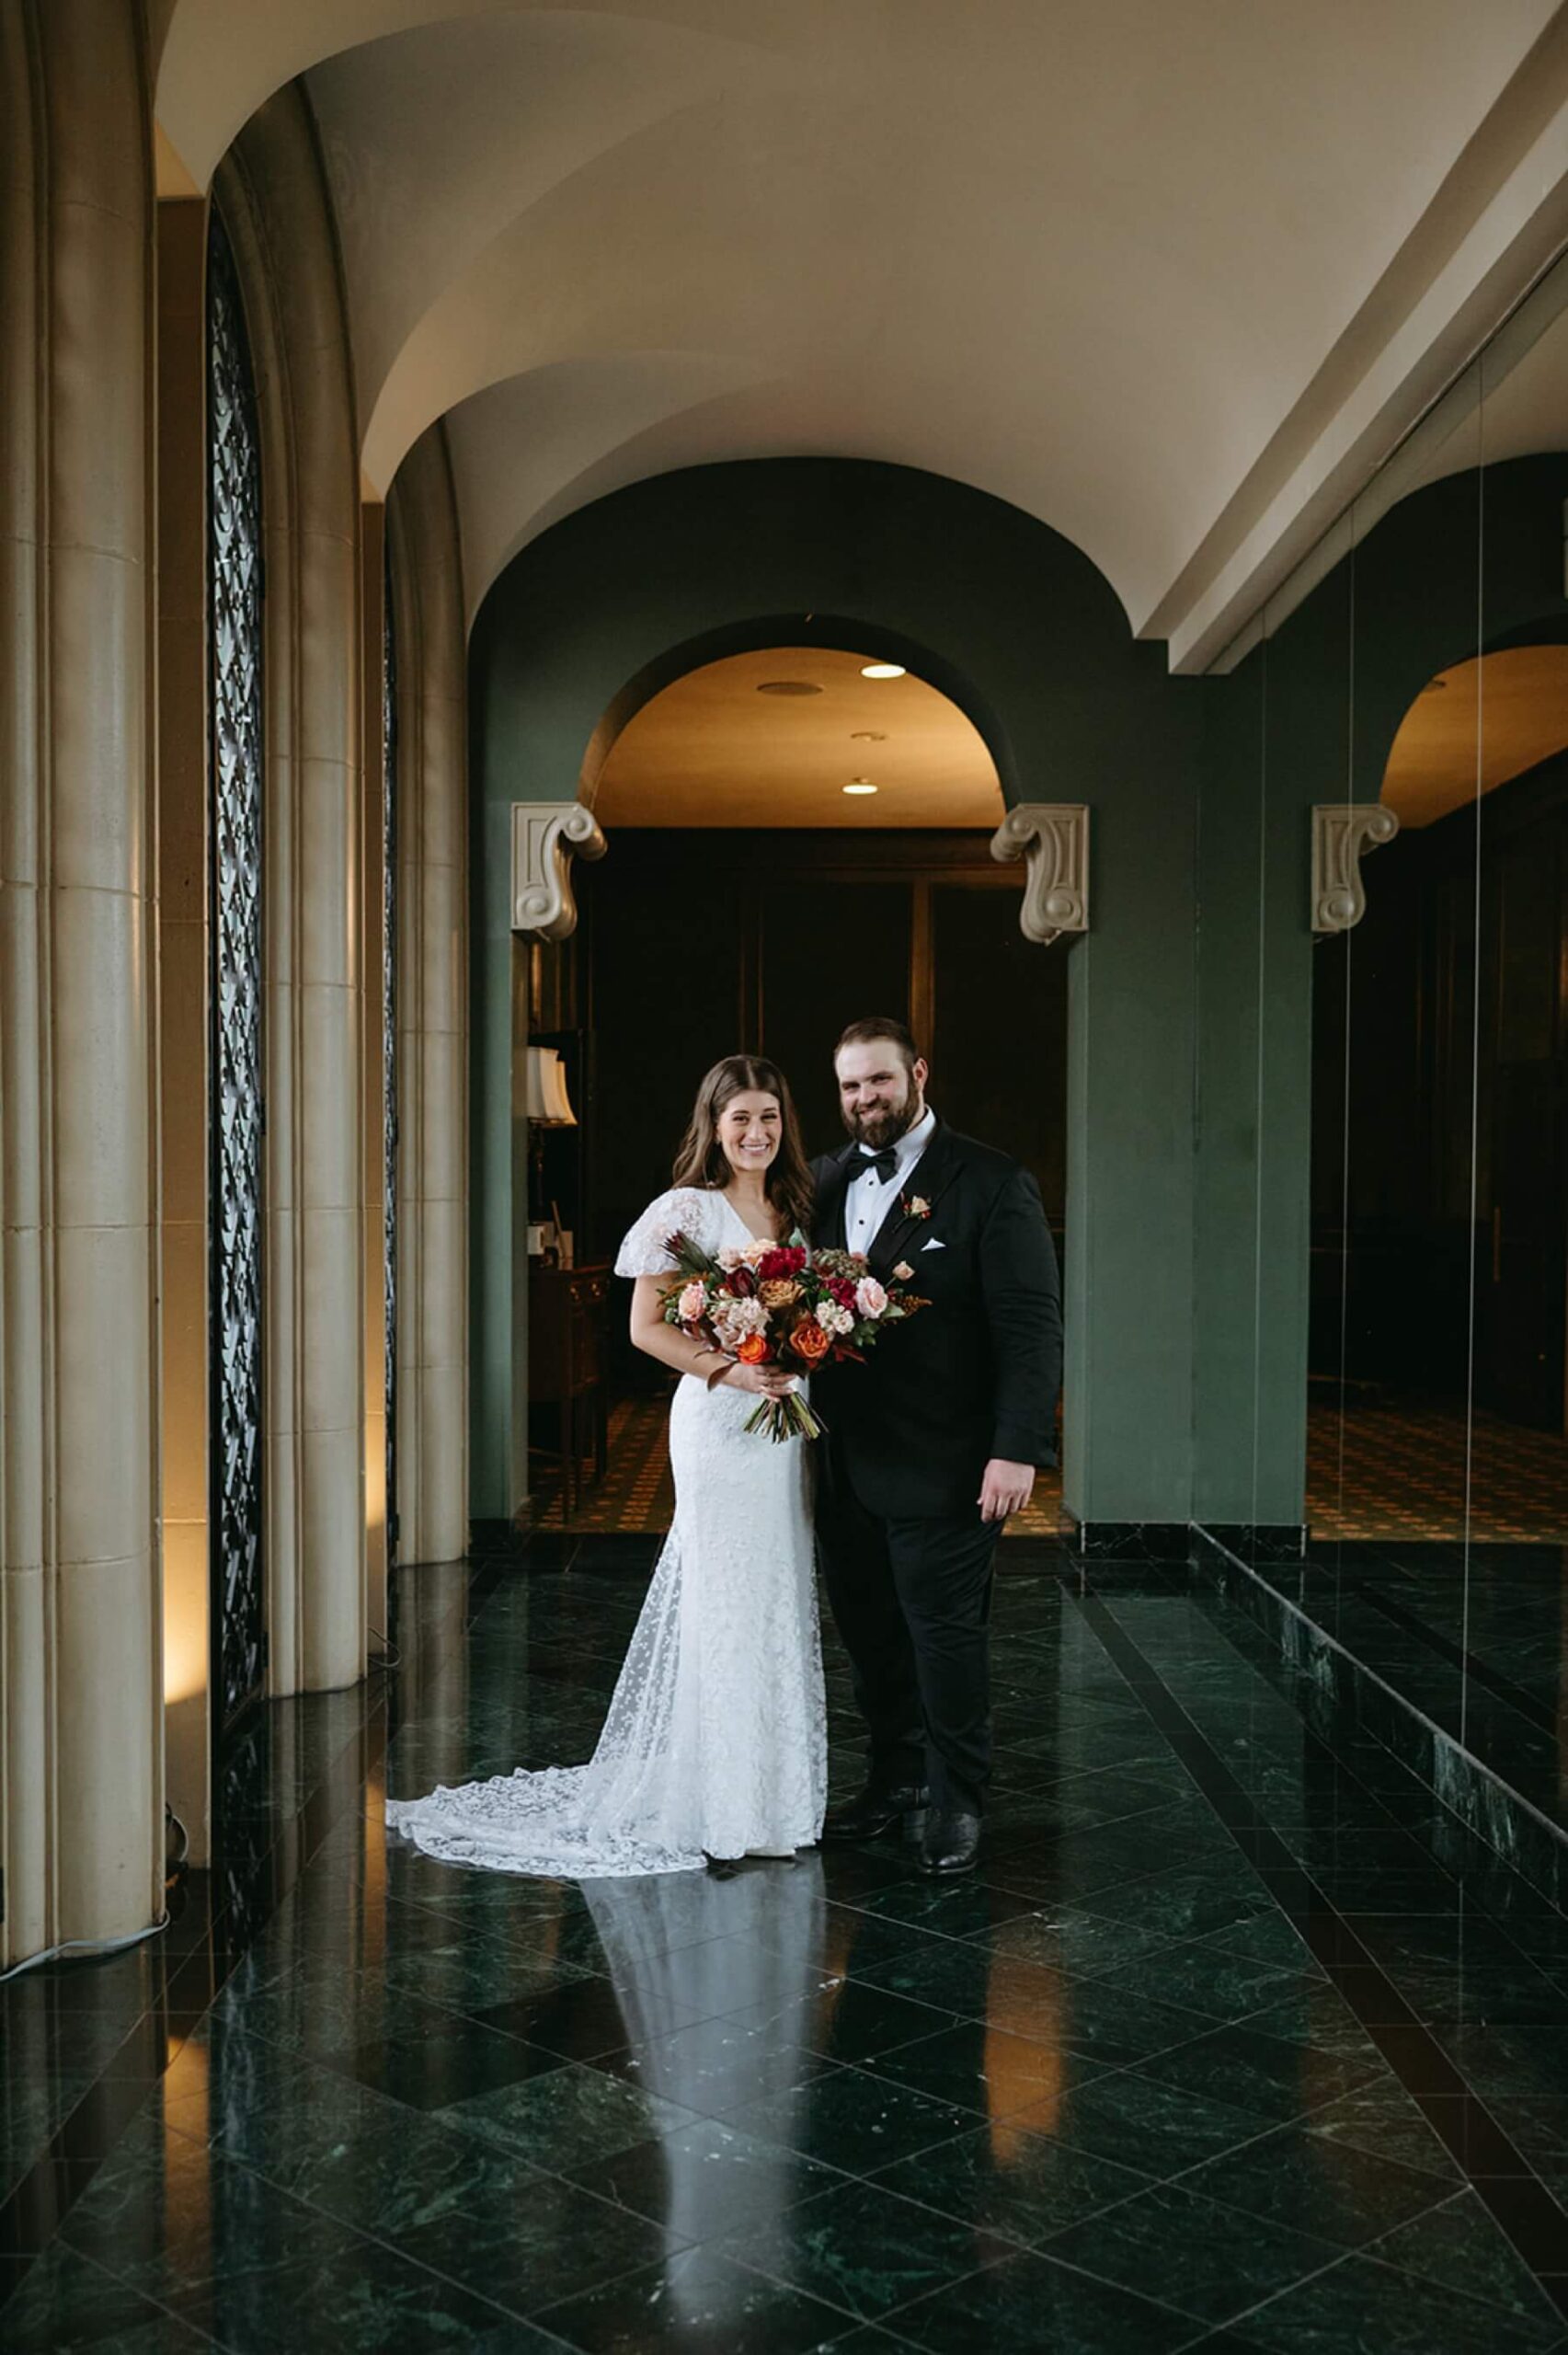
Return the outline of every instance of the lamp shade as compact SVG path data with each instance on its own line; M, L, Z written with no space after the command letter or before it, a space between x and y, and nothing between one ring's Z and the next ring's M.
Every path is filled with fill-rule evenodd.
M568 1097L565 1070L559 1051L550 1047L530 1047L527 1051L527 1115L530 1121L541 1126L562 1127L577 1125L577 1119Z

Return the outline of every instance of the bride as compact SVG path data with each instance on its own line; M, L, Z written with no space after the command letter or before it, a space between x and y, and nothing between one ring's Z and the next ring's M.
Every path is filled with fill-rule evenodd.
M812 1184L786 1080L773 1063L739 1054L723 1059L704 1077L668 1190L647 1208L623 1242L615 1272L636 1279L630 1320L634 1343L679 1374L669 1426L677 1508L593 1757L586 1765L511 1774L386 1806L387 1821L435 1857L521 1874L579 1878L672 1872L749 1855L787 1858L820 1836L826 1791L826 1715L815 1589L807 1446L743 1430L758 1401L795 1387L779 1368L741 1363L664 1322L662 1307L677 1266L667 1246L679 1232L711 1254L759 1239L786 1241L809 1232Z

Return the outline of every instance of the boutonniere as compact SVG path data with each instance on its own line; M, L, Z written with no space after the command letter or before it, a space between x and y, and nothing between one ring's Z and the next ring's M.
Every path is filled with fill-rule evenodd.
M909 1263L900 1261L893 1269L894 1278L899 1281L908 1281L913 1279L914 1270Z
M911 1219L924 1221L932 1215L932 1206L927 1199L919 1195L910 1195L902 1199L901 1206L906 1216Z

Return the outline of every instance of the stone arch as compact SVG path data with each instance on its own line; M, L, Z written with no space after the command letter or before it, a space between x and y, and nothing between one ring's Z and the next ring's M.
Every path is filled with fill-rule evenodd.
M592 833L591 796L613 735L655 691L697 661L762 643L863 642L899 657L964 708L990 748L1012 818L1035 802L1091 808L1101 874L1092 933L1072 954L1068 988L1073 1119L1069 1165L1067 1508L1081 1522L1180 1521L1188 1505L1190 1291L1184 1212L1193 1047L1190 998L1194 817L1208 683L1170 677L1161 648L1136 641L1114 588L1079 546L1018 508L944 477L867 459L789 457L698 466L647 477L559 521L515 557L481 600L469 641L474 790L472 1509L479 1523L505 1525L525 1494L514 1336L527 1300L514 1238L512 1051L520 990L511 875L513 809L562 821L574 808ZM1060 840L1040 841L1040 871L1065 866ZM1146 1178L1151 1154L1167 1173L1150 1213Z

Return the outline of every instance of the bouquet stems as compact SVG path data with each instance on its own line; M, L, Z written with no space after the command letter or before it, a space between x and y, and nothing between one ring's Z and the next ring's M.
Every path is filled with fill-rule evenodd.
M776 1442L797 1437L815 1440L820 1437L825 1427L806 1398L794 1392L781 1398L761 1400L743 1427L748 1433L766 1430L771 1439Z

